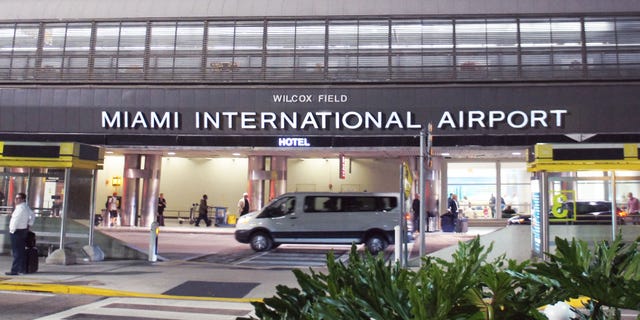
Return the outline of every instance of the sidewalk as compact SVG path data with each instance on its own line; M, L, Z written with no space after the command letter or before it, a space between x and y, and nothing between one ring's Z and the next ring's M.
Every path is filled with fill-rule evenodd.
M153 262L138 260L109 260L69 265L50 265L44 263L44 257L40 258L39 271L36 273L10 277L3 274L10 269L12 258L8 255L1 255L0 260L0 290L32 291L65 294L77 294L96 295L108 297L136 297L244 302L254 301L273 296L276 286L281 284L296 288L297 283L291 270L241 267L232 265L221 265L191 261L175 260L160 262ZM427 253L468 240L476 235L491 232L496 228L471 228L467 234L445 233L439 232L427 233ZM228 234L233 233L234 228L224 227L196 227L188 225L169 225L160 229L160 233L205 233ZM120 228L104 228L106 233L129 232L150 232L145 228L118 227ZM417 258L419 245L415 244L411 250L411 258Z

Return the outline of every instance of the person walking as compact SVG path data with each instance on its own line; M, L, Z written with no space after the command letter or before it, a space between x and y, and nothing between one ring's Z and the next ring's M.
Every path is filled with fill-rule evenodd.
M243 197L238 201L238 212L239 216L242 216L248 213L250 209L250 204L248 198L248 193L244 192L246 193L243 193Z
M9 224L10 240L11 240L13 260L11 270L5 273L7 275L16 275L26 272L26 249L26 240L29 228L35 223L35 214L28 206L26 202L26 193L17 193L15 200L15 208L11 216Z
M419 195L416 193L414 196L413 202L412 203L411 210L413 214L413 231L415 232L419 232L420 230L420 202Z
M108 226L112 227L116 225L117 224L118 212L118 201L117 192L113 192L112 196L108 198L106 204L106 208L109 213L110 221L110 225Z
M158 222L160 226L165 226L164 220L164 216L163 214L165 209L167 205L166 199L164 197L163 193L160 193L159 196L158 200L157 215L157 222Z
M195 221L195 226L198 227L201 220L205 221L207 227L211 227L211 221L208 216L208 206L207 201L208 197L205 193L200 201L200 202L198 210L199 214Z
M628 195L627 212L630 217L632 217L633 224L636 225L640 222L640 215L639 217L640 211L640 202L637 198L633 197L633 196L632 192L629 192Z

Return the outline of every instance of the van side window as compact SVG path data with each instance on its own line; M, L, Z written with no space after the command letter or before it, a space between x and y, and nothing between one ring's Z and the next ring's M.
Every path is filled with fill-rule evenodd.
M397 199L396 197L382 197L377 199L379 199L379 204L378 204L381 211L388 211L392 210L398 206Z
M304 212L352 212L375 211L390 211L397 207L397 197L365 196L306 196L304 202Z
M304 212L338 212L342 211L341 197L335 196L306 196L304 202L305 200Z

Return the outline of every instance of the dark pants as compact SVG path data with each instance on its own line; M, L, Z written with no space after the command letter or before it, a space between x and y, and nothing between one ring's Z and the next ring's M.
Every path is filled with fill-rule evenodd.
M207 227L211 226L211 221L206 213L204 214L199 214L199 215L195 221L195 226L199 226L200 220L204 220L206 224Z
M13 257L13 261L11 269L11 273L25 273L26 261L25 263L26 253L25 247L26 245L26 239L28 231L27 229L18 229L11 235L12 251Z
M160 226L165 226L164 218L163 213L161 213L159 212L157 216L157 221Z

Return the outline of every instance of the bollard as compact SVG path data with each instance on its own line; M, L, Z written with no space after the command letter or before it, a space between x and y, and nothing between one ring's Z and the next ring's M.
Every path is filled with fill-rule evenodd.
M400 261L401 253L401 242L402 242L400 226L395 226L394 229L395 242L394 243L394 262L396 262Z
M156 220L151 224L150 229L150 240L149 245L148 260L152 262L156 262L157 261L158 253L158 240L159 228L159 224Z

